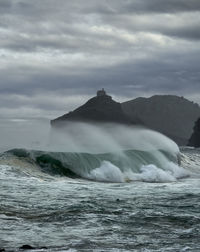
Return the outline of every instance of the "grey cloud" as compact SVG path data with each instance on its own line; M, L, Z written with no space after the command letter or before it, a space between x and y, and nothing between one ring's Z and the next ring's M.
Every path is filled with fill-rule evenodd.
M12 1L10 0L1 0L0 3L0 13L3 13L10 12L12 7Z
M190 39L199 40L199 19L195 20L195 18L191 24L191 20L182 20L183 24L178 24L175 17L170 23L170 18L157 17L157 16L150 18L145 16L142 18L128 12L122 15L113 11L116 9L129 11L132 9L130 5L136 6L136 10L139 8L146 10L146 15L151 8L151 5L166 9L170 9L165 6L173 6L176 10L178 5L188 6L185 10L193 10L188 5L192 7L196 11L200 3L193 0L191 2L182 0L170 1L168 0L163 2L157 0L145 1L115 1L101 1L101 3L94 1L85 1L83 6L82 1L71 2L59 0L55 6L55 1L50 0L36 1L33 3L28 3L24 1L18 2L13 1L12 13L3 18L0 18L0 23L3 27L7 27L7 34L5 30L0 41L0 46L6 49L16 51L37 51L45 49L74 51L76 50L89 51L92 53L97 53L97 51L106 50L105 43L110 42L113 46L106 48L109 50L118 50L131 44L126 41L105 31L99 32L95 32L91 30L92 26L100 27L101 26L107 26L116 30L116 35L118 28L122 29L119 33L125 30L133 35L139 32L148 32L162 34L170 37L177 37L185 39ZM111 10L109 12L103 10ZM23 15L18 15L20 13Z
M164 34L170 36L170 37L174 37L181 38L189 40L194 40L199 41L200 39L200 32L199 25L200 24L196 23L192 25L187 25L187 24L183 27L176 27L173 29L166 29L164 32Z
M0 75L1 79L0 86L1 97L0 102L1 108L13 110L20 109L27 107L27 111L52 111L60 111L63 106L66 110L77 107L84 99L75 98L82 96L86 98L94 95L97 89L104 87L109 93L119 97L131 98L143 95L150 95L158 93L171 93L179 95L194 97L196 93L200 92L200 74L199 67L200 63L199 56L200 51L199 44L200 34L199 29L200 15L199 17L200 4L199 0L145 0L125 1L113 0L109 1L85 0L69 1L59 0L27 1L23 0L19 1L0 0Z
M138 14L151 13L172 13L181 12L200 11L200 2L197 0L155 0L145 1L147 0L123 0L125 1L117 0L112 0L108 1L106 0L98 1L90 0L84 3L84 7L81 0L79 0L74 3L67 3L63 6L72 8L74 10L78 10L82 9L83 13L89 14L93 13L110 15L115 14L123 14L134 13Z
M138 60L136 61L130 60L127 62L115 65L109 68L101 67L94 68L87 72L80 74L70 74L70 72L66 72L65 68L59 69L55 68L55 69L50 68L45 71L40 72L39 69L23 67L24 72L22 72L18 69L12 69L12 74L13 78L9 77L9 72L5 72L2 76L2 83L0 89L1 93L10 94L15 93L28 95L45 94L46 90L53 93L60 94L66 93L66 95L73 94L94 94L96 90L102 87L108 88L113 94L129 96L135 95L135 92L140 93L144 91L159 92L167 93L172 92L178 94L188 93L188 86L191 92L200 91L200 76L199 67L200 61L198 56L200 51L196 50L192 53L183 53L182 51L170 53L168 52L159 54L151 58ZM24 78L21 77L23 73Z
M199 11L200 9L200 2L197 0L189 0L191 1L183 0L156 0L147 1L145 0L138 0L134 1L129 0L125 1L124 1L121 7L122 7L122 11L127 12L148 13L146 12L159 13L173 13L180 12Z
M157 15L153 14L149 15L148 13L145 15L130 15L132 14L124 15L104 15L102 18L104 23L110 25L116 29L120 29L125 30L131 34L136 34L141 32L146 33L159 34L170 37L175 37L186 40L199 40L199 28L200 16L199 12L186 12L175 15L174 13L169 14Z
M110 51L115 50L117 46L119 50L120 49L118 45L121 41L115 37L111 35L107 35L106 38L102 35L96 34L89 34L82 32L78 33L78 31L71 35L69 31L64 34L48 34L38 35L40 34L30 35L24 37L18 34L13 34L12 38L8 38L0 40L0 46L6 49L19 52L19 51L24 52L32 52L39 51L45 49L57 50L64 51L63 53L71 52L75 52L81 51L93 53L95 52L97 53L103 50L105 52L107 48ZM112 44L112 47L106 45L109 40Z

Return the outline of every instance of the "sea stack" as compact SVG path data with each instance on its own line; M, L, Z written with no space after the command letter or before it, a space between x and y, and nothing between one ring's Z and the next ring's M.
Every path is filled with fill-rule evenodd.
M53 120L51 120L51 125L54 127L60 127L65 126L67 122L74 121L78 122L101 123L117 123L129 125L134 124L139 124L139 120L135 119L130 119L123 111L120 103L113 100L111 96L107 95L106 91L103 89L97 91L97 95L94 97L90 99L83 105L73 111L63 115Z
M189 140L188 145L189 146L195 147L196 148L200 147L200 118L198 118L198 119L195 123L193 130L193 132Z

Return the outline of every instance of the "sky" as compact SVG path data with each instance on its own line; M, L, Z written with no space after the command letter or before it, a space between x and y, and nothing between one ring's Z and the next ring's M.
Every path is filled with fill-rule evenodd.
M72 0L0 0L0 118L12 118L43 117L52 119L74 109L96 95L97 90L103 88L117 101L121 102L139 97L149 97L156 94L170 94L182 96L193 101L200 103L200 0Z

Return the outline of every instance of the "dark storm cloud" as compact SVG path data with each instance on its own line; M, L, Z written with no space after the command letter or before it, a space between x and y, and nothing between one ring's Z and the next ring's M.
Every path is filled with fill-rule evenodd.
M200 40L200 32L199 25L200 24L196 23L191 25L186 25L183 27L177 27L173 29L166 29L164 32L164 34L168 36L180 38L190 40Z
M87 94L95 94L95 90L99 89L105 85L110 91L120 96L122 94L134 96L134 93L143 90L147 91L168 93L169 92L175 92L181 96L189 87L192 92L194 89L200 91L200 85L199 56L200 50L197 52L181 54L181 52L167 53L147 59L141 59L136 62L131 60L125 63L118 64L108 68L101 67L93 70L86 74L75 75L68 73L64 73L64 69L51 69L51 71L41 71L39 69L34 68L35 72L31 69L24 66L24 72L14 68L12 70L12 76L2 79L2 83L7 80L6 85L2 85L0 88L0 92L5 94L5 95L14 93L28 95L40 93L45 93L46 90L51 90L55 95L59 95L64 92L69 95L78 93ZM8 71L5 75L10 76Z
M179 95L189 95L198 100L197 94L200 90L200 73L199 69L200 61L198 56L200 52L200 0L194 0L105 0L77 0L73 1L57 0L36 0L32 1L18 0L0 0L0 97L0 115L15 112L17 108L30 114L34 111L43 114L47 111L53 111L57 113L64 108L68 110L83 102L89 97L95 94L96 90L103 87L118 98L128 99L144 95L152 95L156 93L171 93Z
M12 6L12 4L11 0L1 0L0 3L0 12L3 13L4 13L10 10Z
M178 95L182 95L192 93L195 91L200 93L200 78L199 63L200 63L198 55L187 55L189 54L181 55L179 53L175 53L172 55L163 54L163 59L157 58L153 58L146 60L138 60L136 64L134 62L130 62L107 69L103 69L94 75L91 82L96 83L96 87L100 86L101 82L106 82L109 89L112 92L120 96L122 93L128 96L136 97L144 92L152 94L155 93L164 93L162 94L172 93ZM106 76L104 81L102 81L102 76ZM173 61L171 60L173 56Z
M129 0L131 1L124 1L122 10L127 13L128 12L140 12L145 13L149 12L156 13L172 13L181 12L196 11L200 10L200 2L197 0L188 0L190 1L184 0L152 0L148 1L144 0L137 0L133 1Z

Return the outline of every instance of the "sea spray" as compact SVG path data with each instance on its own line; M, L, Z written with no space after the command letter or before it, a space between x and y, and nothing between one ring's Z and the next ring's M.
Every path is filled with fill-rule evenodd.
M124 183L101 183L79 178L72 179L57 173L49 175L49 170L44 170L49 166L55 164L58 159L65 163L69 160L72 153L27 150L13 151L2 154L4 163L8 161L8 155L13 162L11 166L1 166L2 173L0 177L1 191L1 203L0 226L1 247L8 251L18 251L23 244L28 244L35 247L38 252L42 246L44 251L78 251L82 249L96 251L110 251L110 247L114 251L134 251L136 247L141 251L183 251L187 250L200 251L199 238L199 223L200 215L199 210L200 206L199 199L200 192L199 183L199 176L177 181L172 178L169 182L168 174L162 173L163 178L159 177L160 171L165 171L158 166L148 165L141 167L137 172L133 165L129 175L120 168L120 164L113 164L114 156L107 167L115 165L120 171L115 168L111 169L121 179L138 179L138 182ZM184 153L182 165L187 169L189 160L194 160L190 165L200 166L200 150L192 150ZM132 161L138 155L143 162L153 162L152 156L148 151L125 151ZM33 169L28 172L29 165L33 164L32 168L35 167L36 158L46 155L45 167L43 168L37 164L38 169L43 169L43 177L36 169L33 175ZM100 156L95 154L86 154L87 158L92 159L92 156L101 160L94 170L102 166L104 160L111 160L111 154L107 153ZM84 157L84 153L74 154L74 160L71 164L82 169L78 161L80 156ZM27 170L25 177L21 172L26 166ZM106 170L107 177L113 179ZM164 184L156 183L160 179ZM18 160L19 170L15 165ZM168 169L167 173L174 175ZM33 179L34 177L40 175L39 178ZM147 181L152 183L140 182ZM64 165L61 170L65 169Z
M97 154L68 152L49 152L29 150L23 150L15 149L6 152L4 157L1 161L2 164L16 165L20 163L21 168L26 167L26 172L30 165L29 175L33 173L33 167L39 168L43 172L53 176L63 176L73 178L75 179L79 177L98 181L113 182L141 181L152 182L172 182L189 174L185 170L176 164L172 156L165 152L160 151L160 155L158 155L159 151L147 151L131 150L123 151L123 156L120 152L112 153ZM5 160L8 162L8 156L11 161L5 164Z
M149 178L145 180L165 180L159 178L164 177L164 173L175 178L184 177L184 171L180 168L174 167L178 162L179 147L171 140L159 133L148 129L130 126L126 126L117 124L94 124L74 122L69 122L66 127L58 130L53 129L50 133L49 142L38 151L32 150L25 148L21 151L13 150L9 152L21 159L29 159L29 162L34 163L42 169L42 171L52 175L69 176L76 177L76 175L80 177L98 180L123 182L131 180L144 179L145 176ZM147 175L148 169L151 175ZM160 177L155 175L159 173ZM23 158L23 152L25 155ZM172 181L173 179L167 179Z
M87 173L86 178L98 181L107 182L125 182L123 174L119 168L111 163L112 162L107 161L103 161L101 164L101 166L93 170L88 174Z
M27 122L17 122L17 124L13 126L12 130L7 131L7 124L0 133L1 139L2 151L15 148L34 149L43 151L64 152L104 153L113 152L118 152L129 149L146 150L150 150L161 149L174 154L179 152L177 145L172 140L157 132L148 129L132 126L126 126L124 125L107 123L95 124L76 122L69 122L63 129L56 129L52 128L50 129L48 121L39 121L27 120Z
M50 129L49 120L44 118L45 119L32 119L34 118L26 119L5 119L1 118L0 121L0 152L15 148L37 149L40 150L47 150L50 136Z
M94 124L75 122L69 122L66 126L61 129L52 129L50 135L49 150L55 151L74 152L102 153L110 152L114 152L131 149L148 151L161 149L174 154L179 152L179 149L175 142L174 142L165 136L159 133L145 128L132 126L126 126L118 124L110 124L106 123L98 124Z
M175 163L178 163L179 148L174 142L165 136L159 133L142 127L130 126L126 126L118 124L105 123L99 124L95 124L75 122L70 122L63 128L58 130L52 129L51 139L53 144L50 146L54 149L66 151L85 152L92 154L96 154L115 153L111 156L104 158L103 156L99 159L95 166L91 167L85 167L85 162L83 158L79 168L82 171L84 166L84 173L77 171L82 177L88 177L97 180L112 181L119 181L130 180L130 178L125 179L123 174L119 177L119 171L117 178L107 175L117 171L117 167L123 173L129 171L133 173L141 172L141 167L145 165L155 165L155 167L159 167L163 170L168 170L168 166L169 160ZM110 165L103 163L98 162L106 161L110 162ZM104 173L107 168L108 173ZM169 178L170 181L175 179ZM137 176L134 176L134 181L135 179Z
M172 182L176 181L176 179L172 173L168 171L163 170L159 168L152 164L149 165L141 166L140 173L134 173L130 172L126 174L127 179L125 180L135 181L154 182L158 182L162 183L167 182Z
M137 181L150 182L162 183L169 182L175 182L176 180L189 175L188 174L183 168L182 168L177 165L173 164L173 165L169 161L169 170L164 170L160 168L153 164L146 165L142 165L138 173L134 172L134 169L129 168L128 167L124 173L120 168L108 161L102 161L101 166L93 170L88 174L85 175L85 178L91 179L96 181L107 182L118 182L116 183L125 182Z

